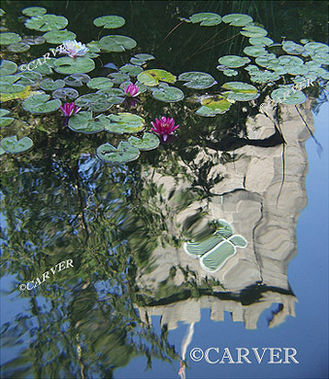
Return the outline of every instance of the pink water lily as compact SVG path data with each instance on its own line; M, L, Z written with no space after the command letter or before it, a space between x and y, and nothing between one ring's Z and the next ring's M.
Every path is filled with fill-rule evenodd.
M61 46L60 52L69 56L70 57L74 58L85 55L89 50L85 45L80 42L68 40L63 42Z
M70 117L80 111L81 108L77 107L74 102L72 103L65 103L63 108L61 105L60 108L66 117Z
M158 119L156 117L155 122L151 122L153 127L151 130L157 134L163 137L163 140L165 143L169 135L172 135L175 130L179 127L179 125L175 125L175 122L173 118L170 118L162 117Z
M134 97L138 95L139 94L139 90L140 88L136 85L132 83L128 84L130 85L125 85L124 87L124 91L127 96Z

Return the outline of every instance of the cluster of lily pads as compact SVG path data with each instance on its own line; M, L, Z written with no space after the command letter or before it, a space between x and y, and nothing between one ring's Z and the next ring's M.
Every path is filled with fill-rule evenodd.
M138 53L132 56L129 61L106 77L92 77L88 75L96 68L94 59L102 53L119 53L134 49L137 45L136 41L130 37L114 34L104 36L97 41L91 41L85 45L75 41L76 34L66 29L68 21L65 17L49 14L44 7L27 7L21 12L26 16L25 27L30 30L44 34L21 37L18 33L6 32L0 33L0 44L7 47L8 52L19 53L27 52L31 46L46 43L56 45L66 43L73 52L63 57L47 57L43 60L39 58L19 65L9 60L2 60L0 67L0 98L2 102L21 98L23 109L35 115L42 115L57 111L65 103L74 101L75 105L81 108L82 112L72 114L67 124L70 129L76 132L90 134L104 131L121 135L134 134L138 135L121 141L117 148L108 143L98 147L97 154L101 159L111 162L127 162L138 158L140 151L155 149L159 144L158 136L146 132L141 135L146 123L141 116L129 112L109 113L114 105L122 104L128 96L136 96L147 93L157 100L168 103L181 101L185 96L183 90L172 84L179 82L187 89L201 91L219 84L212 75L202 72L186 72L176 76L163 69L146 69L149 62L155 59L152 54ZM329 45L301 39L301 45L289 40L276 45L267 35L267 31L255 23L250 15L240 14L230 14L223 17L215 13L198 13L183 21L209 27L218 25L222 22L241 29L240 34L249 38L250 46L245 47L243 51L246 56L227 55L219 58L217 68L226 76L237 76L242 68L248 73L252 82L261 85L271 85L280 80L279 87L270 92L272 98L276 103L297 104L304 102L306 98L301 89L307 87L310 81L321 81L328 86ZM195 113L204 117L214 117L228 111L234 102L255 100L261 94L256 86L240 81L230 81L222 84L216 94L197 95L201 105ZM15 135L2 140L0 153L14 153L29 149L34 144L29 138L18 141ZM105 29L118 29L126 23L122 16L110 15L98 17L93 21L94 25ZM8 110L2 109L0 115L0 126L8 126L14 119L8 116ZM271 52L271 48L279 48L282 54L278 56ZM63 76L56 81L48 76L56 74ZM86 88L94 92L80 95L79 86L85 93ZM75 45L79 49L79 53L74 53ZM25 67L34 67L27 71Z

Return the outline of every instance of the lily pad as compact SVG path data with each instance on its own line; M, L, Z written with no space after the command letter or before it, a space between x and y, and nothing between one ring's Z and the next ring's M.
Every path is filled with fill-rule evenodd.
M243 52L248 55L253 57L262 56L267 54L267 52L264 47L258 46L248 46L244 48Z
M109 109L113 104L113 103L108 100L106 95L101 93L90 93L92 94L87 94L79 97L75 102L76 105L82 108L85 108L90 111L99 112L103 112Z
M97 77L92 79L87 83L87 85L88 87L94 89L100 89L100 90L104 89L108 89L113 87L113 83L109 78L101 77Z
M19 153L24 152L30 149L33 145L33 141L28 137L23 137L22 139L18 140L17 141L17 136L12 136L4 138L1 141L1 147L8 153Z
M145 53L137 53L139 54L135 54L134 58L135 56L138 59L142 59L140 60L146 61L155 59L155 57L153 55Z
M280 64L285 66L302 65L303 65L304 61L301 58L293 56L287 55L283 55L278 58Z
M167 102L176 102L181 100L185 97L183 91L175 87L170 86L163 84L158 87L152 90L152 96L156 99L160 101Z
M14 43L7 46L7 49L12 52L17 53L19 53L27 51L30 49L30 45L27 44L21 41L21 42Z
M8 45L20 42L22 40L21 36L15 33L10 32L6 32L4 33L0 33L0 45Z
M57 73L66 74L82 73L86 73L91 71L95 69L95 64L93 60L89 58L85 57L79 57L75 58L67 57L63 57L55 60L54 68Z
M0 76L3 76L10 75L16 72L17 68L17 64L11 61L5 60L1 60L0 67Z
M34 71L38 72L43 75L50 75L53 73L53 69L54 63L56 60L55 58L48 58L46 61L42 60L39 58L40 59L36 59L30 62L29 65L33 70ZM25 68L23 69L24 65L26 68L27 65L25 65L24 64L20 66L19 65L19 69L24 71L27 69ZM41 65L40 62L42 62L43 63Z
M61 105L61 101L58 99L52 100L48 100L50 99L50 95L46 94L38 94L40 95L35 95L28 98L24 101L22 105L24 110L34 114L43 114L53 112L57 110L58 110Z
M282 49L289 54L296 55L298 55L304 52L304 46L294 43L296 42L290 41L284 41L282 44Z
M107 118L103 115L98 116L94 120L92 112L83 111L76 114L69 119L68 126L70 129L76 132L81 132L87 134L92 134L104 131L105 127L108 122Z
M244 26L252 22L253 20L254 19L250 16L245 14L229 14L224 16L223 17L223 22L228 23L232 26Z
M123 66L120 69L121 72L129 75L130 76L135 77L141 73L142 71L143 73L143 69L139 66L137 65L127 64Z
M129 37L118 35L111 35L107 36L103 36L99 42L100 47L106 52L121 52L135 48L137 44L135 40Z
M112 73L108 76L112 79L112 82L116 84L120 84L124 82L129 81L130 79L129 75L121 72L114 72L116 73Z
M202 107L197 110L196 113L201 116L208 117L213 117L219 114L223 114L227 112L231 106L231 102L229 101L224 97L220 95L215 95L211 96L208 96L202 99L201 103Z
M38 16L46 14L47 11L46 8L40 7L26 7L28 8L24 8L22 11L23 14L30 17Z
M213 77L210 74L201 72L187 72L180 75L179 76L177 80L187 82L183 85L189 88L198 89L204 89L212 87L213 85L217 83Z
M66 77L64 79L65 84L72 87L78 87L82 86L87 83L91 80L90 76L86 74L81 73L79 74L73 74Z
M249 37L249 42L251 45L260 46L268 46L272 44L273 44L273 40L267 37L251 37L250 39Z
M11 117L7 117L8 113L9 115L10 113L11 112L5 109L0 109L0 127L4 127L10 125L14 120L15 119Z
M114 15L109 15L111 16L102 16L95 19L94 20L93 22L95 26L99 27L103 27L106 29L114 29L122 27L125 23L125 19L123 17Z
M238 75L238 71L230 69L227 69L222 71L224 75L228 76L229 77L236 76Z
M24 91L25 87L25 85L15 83L19 80L19 77L14 75L10 75L8 76L1 76L0 79L0 92L8 94L17 93Z
M124 92L122 89L118 88L109 88L105 89L106 88L99 90L97 93L105 95L108 103L112 104L110 105L117 104L121 104L124 100Z
M271 97L275 102L285 104L294 105L299 104L305 102L306 98L305 94L301 91L299 90L295 90L290 86L283 86L277 89L276 89L271 93Z
M200 26L214 26L220 24L222 20L221 16L215 13L205 12L201 13L197 13L192 15L189 19L192 23L200 23Z
M152 70L148 70L144 71L137 76L137 80L143 84L149 86L154 86L158 85L159 81L161 81L169 83L175 83L176 79L176 76L175 76L169 72L161 69L150 69Z
M227 99L239 101L249 101L257 98L259 95L257 88L247 83L241 82L227 82L229 83L225 83L222 87L226 89L229 89L230 91L227 95Z
M42 15L30 18L31 19L26 20L25 24L26 28L34 30L38 30L43 32L56 30L57 29L62 29L66 27L68 23L68 20L64 17L51 14L44 14L46 15Z
M116 148L109 143L105 143L97 148L97 156L102 160L111 163L125 163L136 160L140 154L140 150L132 145L126 141L121 141L118 147Z
M263 37L267 35L268 33L266 30L260 27L252 25L248 25L244 27L240 32L243 36L250 37Z
M144 127L145 122L143 118L137 115L129 113L118 113L117 115L113 114L108 115L107 118L110 123L106 125L105 130L111 133L119 134L130 133L135 133L141 131Z
M67 40L75 40L76 36L76 34L70 31L66 30L53 30L44 34L43 36L48 43L55 44L60 44L64 41Z
M55 81L53 79L49 78L46 78L40 82L40 88L47 91L53 91L57 89L62 88L66 85L65 84L64 80L59 79Z
M328 53L329 51L329 46L323 43L315 42L309 42L305 45L304 46L305 50L311 53L311 54L320 53Z
M149 151L154 149L158 147L160 142L159 138L153 133L148 133L146 131L141 139L136 137L132 136L128 139L128 142L133 146L137 148L142 151Z
M206 117L214 117L220 114L210 108L205 106L201 106L195 113L199 115L199 116Z
M242 57L234 55L227 55L218 59L218 61L221 65L225 65L226 67L233 68L241 67L250 62L250 59L247 57Z
M32 45L40 45L46 42L45 38L42 36L24 36L21 42L24 42L25 44Z
M79 92L76 90L72 88L67 87L65 88L59 88L53 91L52 96L55 99L59 99L65 101L71 100L75 100L79 95Z

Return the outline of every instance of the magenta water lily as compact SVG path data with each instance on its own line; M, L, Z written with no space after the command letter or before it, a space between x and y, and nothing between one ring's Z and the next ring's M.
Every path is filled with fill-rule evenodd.
M128 84L130 85L125 85L124 87L124 91L126 95L127 96L134 97L138 96L140 88L136 85L132 83Z
M164 117L158 118L160 119L155 118L155 122L151 122L153 127L151 130L162 137L165 143L169 135L172 135L175 130L179 127L179 125L175 125L175 122L173 118L167 118L163 116Z
M72 103L65 103L64 106L60 106L60 108L66 117L70 117L80 111L81 108L77 107L74 102Z

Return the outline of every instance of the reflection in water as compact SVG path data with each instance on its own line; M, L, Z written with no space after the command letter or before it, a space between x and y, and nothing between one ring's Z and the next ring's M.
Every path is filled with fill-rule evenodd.
M64 131L59 131L54 140L50 134L44 141L44 150L30 152L31 156L19 157L6 161L3 177L3 207L6 223L2 233L3 245L4 272L15 277L8 288L9 296L17 302L26 301L25 310L18 308L15 320L4 324L1 335L6 347L12 351L19 344L21 350L3 367L6 378L26 375L41 377L66 377L79 375L83 377L112 377L114 368L126 366L133 357L144 355L151 366L152 357L167 361L181 360L180 376L184 377L187 348L193 338L193 331L200 318L200 308L210 308L212 320L223 321L225 310L231 313L233 321L244 322L246 328L255 330L260 315L274 303L281 304L268 323L270 327L281 324L288 315L294 316L295 297L288 283L287 265L296 252L295 234L297 218L306 201L304 182L307 165L304 142L311 135L294 108L282 107L280 127L285 142L267 148L245 144L232 153L216 151L216 146L187 146L180 154L164 146L152 155L153 162L136 163L125 166L105 166L88 153L82 153L79 139L75 148L67 149L58 145ZM234 232L247 238L248 246L237 250L218 271L211 273L203 270L198 259L194 259L185 252L183 246L186 241L207 238L217 229L214 220L225 219L233 226ZM247 135L250 140L264 140L275 132L271 107L247 122ZM34 290L19 292L18 286L37 277L58 263L68 259L74 260L74 269L59 272ZM174 329L180 320L190 325L179 355L168 341L168 329ZM151 325L151 315L161 315L161 335L156 334ZM308 104L301 114L312 125L310 109ZM62 363L58 368L59 356Z

